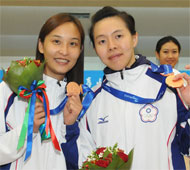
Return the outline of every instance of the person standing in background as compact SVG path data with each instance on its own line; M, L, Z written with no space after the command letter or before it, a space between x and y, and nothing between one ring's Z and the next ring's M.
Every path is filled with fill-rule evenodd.
M162 38L157 42L155 51L156 57L159 61L160 65L167 64L169 64L173 67L171 68L175 68L175 66L178 62L181 50L181 46L179 42L175 37L171 36L166 36Z

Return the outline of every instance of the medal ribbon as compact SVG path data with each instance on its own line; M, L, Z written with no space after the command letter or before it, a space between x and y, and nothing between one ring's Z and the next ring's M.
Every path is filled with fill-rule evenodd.
M163 77L162 82L161 88L160 89L155 99L148 98L144 98L122 91L116 89L106 85L107 81L106 81L102 83L102 87L103 89L111 94L116 97L125 101L131 102L132 103L141 104L145 104L154 102L160 99L161 99L165 92L167 85L166 87L165 81L166 77ZM153 72L168 74L173 72L172 69L171 65L162 65L159 67L156 65L152 63L151 62L151 67Z
M151 62L151 68L153 72L160 73L164 73L164 75L165 75L169 74L173 72L173 70L171 66L172 65L167 64L169 65L162 65L158 66Z
M94 98L95 94L87 85L82 85L83 93L84 96L85 94L85 97L82 103L83 106L81 111L77 119L78 120L80 120L84 115L91 103Z
M63 101L59 104L60 105L55 108L56 109L51 109L50 111L50 115L55 115L61 111L64 107L68 99L68 96L66 96Z
M94 92L86 85L82 85L83 93L83 94L85 97L82 103L83 107L77 119L80 120L83 116L90 105L94 97ZM62 110L63 110L66 103L68 99L67 95L62 102L54 109L50 110L50 115L55 115L61 111Z

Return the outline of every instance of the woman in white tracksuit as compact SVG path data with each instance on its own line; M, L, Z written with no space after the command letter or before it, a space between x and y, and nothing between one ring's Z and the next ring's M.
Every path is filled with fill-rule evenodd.
M127 153L134 147L134 153L132 166L132 170L148 170L185 169L183 154L189 154L189 147L190 143L189 138L190 132L188 120L190 117L190 112L188 108L190 105L190 77L185 73L177 75L175 79L184 78L187 82L187 86L179 88L182 98L178 95L176 89L168 87L165 82L165 77L159 74L163 72L168 73L167 67L172 70L170 66L158 67L141 55L135 55L134 50L138 41L138 35L135 29L135 19L130 15L123 11L121 12L111 7L104 7L95 13L92 19L92 25L90 29L90 37L94 46L95 51L102 61L107 66L104 70L104 81L99 85L94 88L94 98L91 104L81 122L81 125L88 127L95 142L97 147L102 146L112 146L118 142L118 147L122 149Z
M67 127L64 123L63 112L60 108L56 111L56 115L51 115L51 122L62 151L58 151L54 147L51 139L41 141L41 138L39 130L40 125L45 122L45 113L43 104L38 102L35 104L35 108L33 134L33 141L31 154L27 160L25 160L26 150L26 139L24 146L19 150L17 150L18 141L27 105L28 105L27 101L15 95L6 83L2 82L0 85L0 158L0 169L23 170L40 170L66 169L66 163L69 169L77 169L79 157L78 152L79 147L77 146L80 139L79 137L79 129L77 123ZM84 36L84 32L80 21L74 17L68 14L60 13L49 18L43 26L39 34L36 55L36 59L42 61L46 60L43 77L43 79L47 88L45 89L48 97L51 110L57 108L66 96L66 84L71 81L74 81L80 84L83 82L83 62L84 56L83 52ZM82 107L81 101L79 95L71 95L68 100L71 103L76 103L73 105L69 105L69 111L79 113ZM76 163L70 165L71 158ZM82 143L86 143L83 140Z

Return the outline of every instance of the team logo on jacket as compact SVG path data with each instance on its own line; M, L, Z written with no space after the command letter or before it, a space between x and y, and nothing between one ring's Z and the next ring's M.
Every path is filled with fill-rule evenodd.
M142 121L146 123L149 122L150 122L150 123L155 121L157 118L158 113L158 109L154 106L151 104L147 104L145 105L140 109L139 113Z
M97 119L99 120L98 123L98 124L107 123L108 123L108 119L107 121L108 116L106 116L102 118Z

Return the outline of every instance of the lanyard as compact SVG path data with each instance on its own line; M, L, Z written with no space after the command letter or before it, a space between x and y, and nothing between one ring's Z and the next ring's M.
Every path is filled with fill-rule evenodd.
M94 99L95 93L86 85L82 85L83 93L84 97L85 95L83 102L82 101L82 106L83 106L81 111L77 119L78 120L80 120L84 115L86 111L90 105L93 99ZM62 102L54 109L51 109L50 112L51 115L55 115L59 113L64 107L68 99L67 95Z
M165 81L166 77L163 77L162 82L162 84L158 93L156 97L157 98L144 98L122 91L118 90L107 85L106 86L107 81L103 82L102 87L104 90L116 97L122 100L127 101L132 103L141 104L145 104L154 102L161 99L164 94L166 90L167 85L166 87ZM172 69L173 68L169 65L162 65L159 67L156 65L152 63L151 62L151 67L153 72L158 73L162 73L167 74L173 72Z
M86 85L82 85L83 93L85 96L85 97L82 103L83 106L81 111L77 119L78 120L80 120L84 115L87 110L92 102L92 101L94 98L96 94L97 93L95 93Z
M55 109L51 109L50 111L50 115L55 115L59 113L64 107L68 99L67 95L63 100L59 105L59 107L58 105Z

